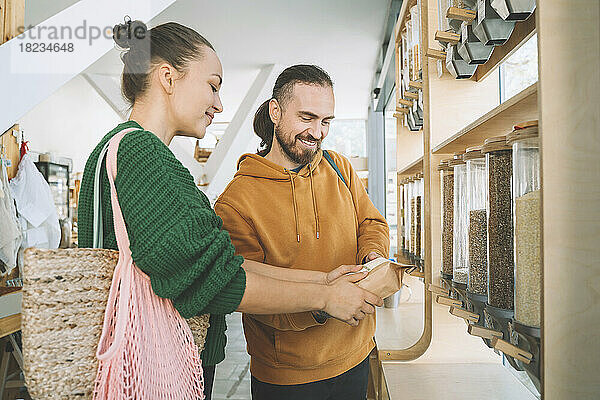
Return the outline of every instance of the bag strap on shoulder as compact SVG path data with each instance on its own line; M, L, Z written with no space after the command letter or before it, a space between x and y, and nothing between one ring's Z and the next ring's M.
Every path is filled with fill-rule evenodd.
M102 206L101 179L102 163L106 157L111 140L112 138L106 142L101 151L97 160L94 178L94 187L93 191L94 195L93 210L93 243L92 248L103 248L103 227ZM126 128L112 136L114 137L125 131L130 132L140 130L139 128Z
M338 176L347 187L348 187L348 185L345 179L341 173L341 172L336 164L327 150L323 150L323 156L336 172Z

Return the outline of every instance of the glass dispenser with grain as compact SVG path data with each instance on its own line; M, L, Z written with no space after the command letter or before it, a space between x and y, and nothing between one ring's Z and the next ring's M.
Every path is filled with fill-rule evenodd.
M488 300L484 311L485 323L486 327L500 333L503 340L510 340L512 332L514 286L513 239L513 218L511 201L512 155L510 148L506 143L506 137L499 136L488 139L484 142L482 150L486 157L486 165L488 189L487 206L488 244L487 248L488 278L487 286L488 290ZM523 370L517 364L514 358L507 356L507 360L512 367L518 370Z
M424 176L421 172L418 176L418 186L417 209L417 239L418 263L417 265L421 268L423 267L424 257L424 227L423 223L424 219L424 208L423 204L424 196Z
M404 232L403 255L408 258L409 252L409 240L410 232L409 221L410 217L409 192L409 179L405 178L403 181L404 185L403 186L403 220Z
M411 205L412 209L411 211L414 215L413 222L414 222L412 232L414 240L413 245L413 255L416 266L420 260L421 254L421 213L421 205L422 193L421 178L420 174L416 174L414 178L414 189L413 200Z
M536 328L540 328L541 298L541 217L540 196L541 192L540 171L539 134L536 120L515 127L514 132L508 136L508 143L512 145L513 165L513 188L515 247L515 293L514 297L515 305L515 321L523 325Z
M542 285L541 272L542 268L541 251L541 208L540 149L538 125L537 121L530 121L516 126L513 132L508 136L507 143L512 146L513 169L512 173L513 183L512 195L514 211L514 252L515 274L514 301L514 316L513 329L516 335L511 335L511 342L523 350L532 354L533 358L529 363L523 363L517 360L517 367L525 370L536 387L540 389L541 364L540 360L541 346L541 299Z
M467 194L466 177L467 179L466 168L466 164L463 158L463 153L456 153L449 164L454 170L454 208L453 217L454 221L453 226L453 271L452 286L457 289L462 291L466 291L468 279L468 217L466 205Z
M497 136L485 140L482 150L486 158L486 169L488 192L486 209L487 213L488 239L487 253L488 275L488 304L495 308L513 310L514 263L513 258L513 224L511 191L512 171L512 149L506 142L506 136Z
M487 262L487 214L486 210L487 184L485 157L482 153L482 146L468 148L463 157L466 163L467 177L466 185L467 189L468 239L468 276L467 297L474 311L483 313L483 309L487 300L487 277L488 273Z
M440 174L442 198L441 205L442 227L442 250L441 254L442 258L441 263L442 267L441 274L442 279L451 282L453 274L453 228L454 222L453 218L454 208L454 168L448 164L453 159L447 159L442 161L438 167Z
M408 213L407 226L408 252L408 256L411 261L414 261L414 241L415 209L415 197L414 199L415 185L414 178L410 177L408 180L408 200L407 205Z
M404 181L400 177L399 173L397 177L398 187L398 246L398 252L404 249L405 234L404 227L404 202L403 191Z

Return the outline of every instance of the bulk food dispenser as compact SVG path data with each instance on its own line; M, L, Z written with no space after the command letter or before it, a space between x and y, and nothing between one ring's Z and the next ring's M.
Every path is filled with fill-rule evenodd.
M478 315L481 323L484 319L484 310L487 300L488 269L487 264L487 213L486 209L487 189L487 180L485 164L485 156L481 153L482 146L468 148L463 157L466 163L466 178L468 227L467 231L468 243L467 251L468 255L468 274L467 297L466 301L468 310Z
M441 274L442 279L451 284L453 273L453 228L454 222L453 218L454 210L454 168L448 164L453 159L447 159L442 161L438 167L440 174L442 198L441 205L442 227L442 258L441 263L442 267Z
M409 257L409 252L410 246L409 242L410 238L410 212L409 189L409 179L405 178L403 181L403 191L402 195L403 199L403 218L404 236L403 247L402 249L404 257Z
M513 185L512 196L514 208L514 248L515 276L514 303L515 307L513 329L518 334L511 337L511 343L530 353L533 358L527 362L519 362L521 367L526 371L536 386L540 389L540 339L542 278L541 237L541 195L539 134L537 121L532 121L515 126L514 132L508 136L507 142L512 146L513 168Z
M491 4L494 9L503 19L508 20L520 21L525 20L532 14L536 7L536 0L491 0Z
M417 223L417 239L419 248L418 253L417 265L422 273L424 266L425 243L424 238L425 234L424 223L424 206L423 202L424 198L424 176L421 172L418 176L419 179L418 184L418 188L417 211L418 218Z
M508 40L514 29L515 25L515 21L507 21L501 18L491 5L491 0L478 0L477 7L477 17L473 23L473 32L482 44L496 46L504 44Z
M469 64L484 64L490 57L495 46L486 45L480 41L473 31L473 27L472 23L466 21L462 23L461 30L461 41L457 46L458 52L463 60Z
M454 170L454 208L453 217L454 221L453 228L453 268L452 287L456 289L461 295L465 295L468 279L468 216L466 206L467 193L466 178L466 163L462 160L463 153L456 153L453 159L449 164Z

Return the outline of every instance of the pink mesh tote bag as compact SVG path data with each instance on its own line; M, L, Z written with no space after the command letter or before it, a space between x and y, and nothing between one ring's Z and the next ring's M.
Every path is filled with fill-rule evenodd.
M180 316L170 300L158 297L153 291L148 276L136 267L132 259L127 232L117 197L114 181L117 169L117 151L121 138L134 129L128 129L117 134L110 141L106 163L111 189L112 206L116 237L119 251L119 260L114 272L97 353L99 364L93 395L93 399L128 400L139 399L172 400L203 399L203 379L200 355L186 320Z

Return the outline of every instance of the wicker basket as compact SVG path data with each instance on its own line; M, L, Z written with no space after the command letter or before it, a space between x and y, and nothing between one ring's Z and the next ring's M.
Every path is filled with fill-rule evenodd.
M32 398L39 399L59 398L64 399L86 399L91 398L97 371L96 351L101 333L113 272L118 260L118 251L102 249L66 249L54 250L26 249L24 257L22 319L24 371L26 384ZM209 315L202 315L188 320L196 342L201 352L206 337Z

